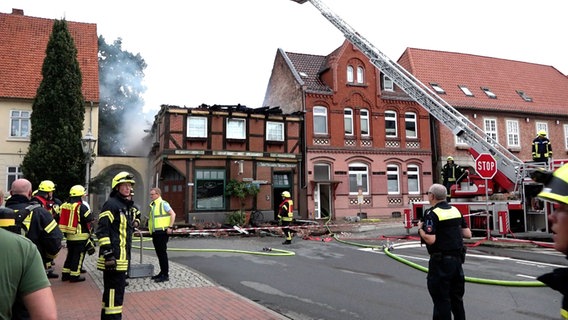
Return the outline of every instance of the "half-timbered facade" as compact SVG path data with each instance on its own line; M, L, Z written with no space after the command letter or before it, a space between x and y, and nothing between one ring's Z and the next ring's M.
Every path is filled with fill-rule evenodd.
M155 140L151 155L153 162L153 183L162 189L164 196L171 204L177 215L177 223L194 223L214 221L222 221L228 213L243 209L247 211L256 210L262 211L266 220L273 220L283 191L289 191L294 199L298 199L298 189L300 177L302 157L302 114L284 114L280 108L265 108L253 109L242 106L202 106L191 108L163 105L156 116L152 129ZM259 188L259 193L255 196L247 197L242 204L240 199L229 196L226 187L231 180L252 184ZM302 210L300 204L295 208L297 212Z

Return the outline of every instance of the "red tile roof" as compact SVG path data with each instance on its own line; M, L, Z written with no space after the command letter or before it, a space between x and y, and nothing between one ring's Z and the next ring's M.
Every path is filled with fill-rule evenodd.
M42 79L41 70L45 56L45 50L52 31L54 20L49 19L24 16L22 10L14 9L12 14L0 13L0 98L11 98L34 99L36 91ZM72 22L67 21L69 30L74 40L78 53L77 57L81 70L83 78L82 92L86 101L99 102L98 50L98 40L96 24Z
M309 92L324 93L329 94L333 91L328 86L321 81L320 74L327 66L327 57L323 56L306 54L287 52L285 52L286 58L288 58L297 72L300 73L300 76L306 84L306 90Z
M497 110L509 112L531 112L564 115L568 115L568 78L552 66L466 54L411 48L407 48L398 61L401 65L427 86L431 83L436 83L447 93L440 96L454 107L459 108L470 108L482 110ZM475 97L467 97L458 86L464 85L473 93ZM488 88L496 95L498 99L491 99L483 92L482 87ZM522 91L531 98L533 102L526 102L516 91Z

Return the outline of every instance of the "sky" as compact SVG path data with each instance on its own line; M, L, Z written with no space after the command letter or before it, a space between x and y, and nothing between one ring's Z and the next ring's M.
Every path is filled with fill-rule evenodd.
M277 50L326 56L343 43L344 37L311 3L299 4L289 0L219 0L193 1L166 0L158 1L107 0L91 1L63 0L1 0L0 12L11 13L12 8L24 9L24 15L37 17L97 24L97 32L109 43L122 37L123 50L142 55L147 64L144 82L146 86L144 111L151 115L155 114L162 104L193 107L203 104L234 105L239 104L254 108L261 107ZM436 0L432 1L416 0L322 0L329 8L392 60L397 60L407 47L472 54L553 66L564 74L568 74L568 51L566 14L568 7L567 0Z

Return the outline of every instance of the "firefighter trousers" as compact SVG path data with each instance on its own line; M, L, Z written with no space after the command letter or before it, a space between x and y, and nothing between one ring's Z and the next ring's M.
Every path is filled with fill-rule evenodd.
M103 279L104 287L102 301L101 320L118 320L122 319L123 304L126 281L126 272L120 271L103 271Z
M434 305L433 312L433 320L451 320L453 315L455 320L465 320L465 313L463 299L465 288L465 280L462 265L461 257L448 255L440 256L436 257L431 257L429 261L429 266L427 278L427 286Z
M85 255L85 248L88 240L67 240L67 254L62 270L63 278L67 274L68 276L75 277L79 277Z

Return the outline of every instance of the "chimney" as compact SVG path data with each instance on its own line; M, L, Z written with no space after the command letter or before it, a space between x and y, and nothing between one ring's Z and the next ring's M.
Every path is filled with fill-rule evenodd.
M25 16L24 15L24 11L23 9L19 9L13 8L12 10L12 14L15 15Z

